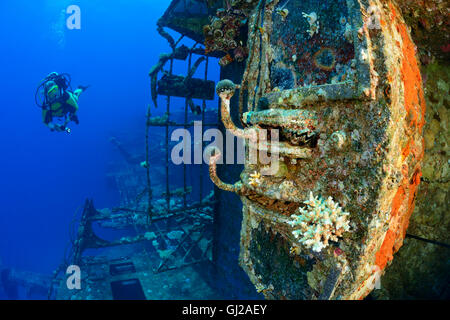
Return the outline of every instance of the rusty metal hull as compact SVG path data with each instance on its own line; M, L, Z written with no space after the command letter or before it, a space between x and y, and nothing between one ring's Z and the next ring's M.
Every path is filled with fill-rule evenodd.
M292 30L280 31L280 23L295 25L299 18L278 17L281 1L267 1L263 9L258 6L250 16L249 39L249 59L241 88L248 91L247 109L252 113L264 98L272 113L278 115L269 121L248 121L265 126L298 129L298 122L282 115L284 110L306 109L315 115L315 130L319 136L317 145L309 148L310 156L297 159L281 154L279 171L273 176L259 175L265 165L247 163L241 176L243 185L239 188L243 203L240 263L259 292L271 299L362 299L370 293L402 244L412 211L421 175L421 164L424 149L422 131L424 125L425 99L414 45L400 11L393 1L344 1L348 10L347 20L353 29L349 40L353 45L348 62L353 70L345 81L335 82L330 75L322 85L306 85L298 79L304 72L297 68L299 56L292 57L291 53L298 49L274 39L275 34L289 40ZM350 229L339 236L339 241L327 242L324 249L315 251L299 242L293 235L292 216L305 208L310 193L326 198L330 197L348 212ZM275 66L293 74L287 77L289 85L273 76ZM374 11L377 15L376 27L372 27ZM334 48L328 52L340 52L340 48ZM291 6L301 2L291 1Z

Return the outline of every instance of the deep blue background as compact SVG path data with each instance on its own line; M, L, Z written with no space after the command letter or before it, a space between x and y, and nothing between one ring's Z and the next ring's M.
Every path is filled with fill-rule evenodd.
M81 1L51 0L1 0L0 5L0 153L0 258L4 265L15 268L46 273L53 271L60 263L68 238L68 227L75 210L88 198L94 198L98 208L116 205L119 199L115 191L107 186L105 175L108 161L118 156L108 138L118 132L125 132L132 136L137 136L145 131L145 111L151 100L148 72L156 62L160 53L170 51L167 42L156 33L156 22L169 5L169 1L145 0L85 0ZM79 99L80 126L72 125L72 134L51 133L42 123L40 110L34 104L35 89L40 80L52 71L71 73L73 86L92 85ZM65 9L72 4L80 5L82 16L81 30L67 30Z

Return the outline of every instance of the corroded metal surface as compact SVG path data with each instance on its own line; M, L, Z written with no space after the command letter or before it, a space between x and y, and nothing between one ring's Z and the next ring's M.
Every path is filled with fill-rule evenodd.
M221 94L222 108L225 113L225 126L238 135L247 138L246 133L261 126L278 127L274 122L283 123L280 127L300 129L290 117L283 118L283 110L307 110L315 115L317 122L313 128L318 137L314 144L306 146L312 155L303 159L293 159L281 156L278 172L271 176L261 175L264 164L246 164L239 190L244 204L240 263L258 290L268 298L281 299L362 299L370 292L403 243L421 176L421 166L424 150L422 132L425 121L425 100L415 48L399 8L391 1L358 1L334 2L328 11L324 9L326 1L302 15L292 15L290 27L280 28L292 13L284 11L288 2L275 0L256 7L249 16L249 55L240 94L241 111L245 93L248 98L247 111L256 111L261 102L281 118L270 123L263 119L248 122L248 113L243 120L254 127L239 129L232 123L229 113L231 95ZM316 252L298 242L289 223L291 216L300 212L311 192L324 198L330 197L349 214L350 230L340 234L339 239ZM309 57L306 53L291 52L288 44L273 39L288 39L289 34L302 33L293 47L309 48L314 40L327 35L327 25L337 17L342 17L350 24L348 40L352 40L354 50L336 40L336 48L323 53L347 55L342 61L352 71L342 81L336 80L337 63L333 62L321 70L326 76L322 82L304 82L296 80L304 70L300 68L305 59L320 69L316 56ZM294 66L290 71L274 73L275 67ZM291 143L281 140L292 148L306 148ZM274 38L274 30L280 34ZM311 70L314 77L318 71ZM342 32L336 27L334 32ZM377 13L375 22L373 12Z
M448 22L442 18L448 14L450 7L449 1L407 1L397 1L408 25L411 29L411 33L421 60L421 70L427 107L425 117L424 136L425 150L422 179L417 196L415 209L411 217L408 233L436 243L428 242L414 238L407 238L403 246L381 280L381 290L373 291L376 299L449 299L450 295L449 277L450 263L450 238L449 191L450 172L448 140L450 141L448 126L449 115L448 110L450 104L449 89L450 74L449 57L450 52L444 50L449 41Z
M270 37L271 45L273 52L273 60L271 64L271 84L283 90L301 86L315 85L340 82L353 77L352 61L355 57L355 48L353 44L353 37L346 0L325 1L320 3L313 0L292 0L288 1L280 1L280 5L290 13L284 18L276 9L273 14L273 22L277 25ZM312 30L306 33L305 30Z

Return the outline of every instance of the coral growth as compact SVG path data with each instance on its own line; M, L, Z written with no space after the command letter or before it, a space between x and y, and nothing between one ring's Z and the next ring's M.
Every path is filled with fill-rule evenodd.
M206 39L205 43L206 47L206 53L218 51L229 52L227 51L233 50L238 47L238 42L237 40L240 34L240 29L243 25L243 17L234 13L235 12L231 12L223 15L219 14L211 19L211 24L204 26L203 30Z
M255 187L258 187L261 183L261 175L260 173L255 171L253 174L250 174L250 180L249 184Z
M316 12L311 12L310 14L302 13L303 17L305 17L307 20L309 24L309 30L307 30L308 33L310 37L313 37L314 35L319 33L319 30L320 26Z
M219 60L219 64L221 67L225 67L234 61L233 57L229 54L226 55Z
M243 44L245 41L245 33L241 29L245 26L247 21L245 12L239 9L233 9L230 4L227 9L219 9L214 17L211 18L211 24L203 26L203 31L205 38L205 50L206 54L214 52L222 52L226 54L222 60L221 58L221 66L224 67L234 60L241 62L248 56L248 51Z
M287 9L282 9L280 8L276 10L277 14L278 14L282 17L283 21L285 21L289 13L289 10Z
M306 245L307 248L312 248L313 251L319 252L328 246L330 241L338 241L344 232L350 230L349 222L347 218L350 214L342 210L338 203L334 202L330 196L327 200L318 197L314 197L311 191L309 200L303 202L307 205L307 209L301 208L297 209L300 215L292 215L293 220L288 224L295 229L292 233L297 239L300 238L299 243Z

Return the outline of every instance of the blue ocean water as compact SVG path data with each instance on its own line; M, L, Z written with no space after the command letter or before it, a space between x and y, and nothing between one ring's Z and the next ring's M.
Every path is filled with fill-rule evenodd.
M49 274L59 265L69 237L68 228L74 212L88 198L93 198L98 208L115 206L119 202L117 191L107 185L105 177L108 162L121 156L112 148L109 138L118 132L141 137L144 148L145 113L147 106L151 101L148 72L157 61L160 53L170 51L167 41L156 33L156 22L169 5L169 1L143 0L95 0L2 0L0 4L0 58L1 63L0 108L0 200L0 258L3 266ZM52 71L71 73L73 87L80 85L92 85L89 89L81 95L79 102L80 125L71 124L72 134L50 132L42 123L40 109L35 106L34 94L39 81ZM81 30L69 30L66 26L66 8L70 5L78 5L81 9Z

